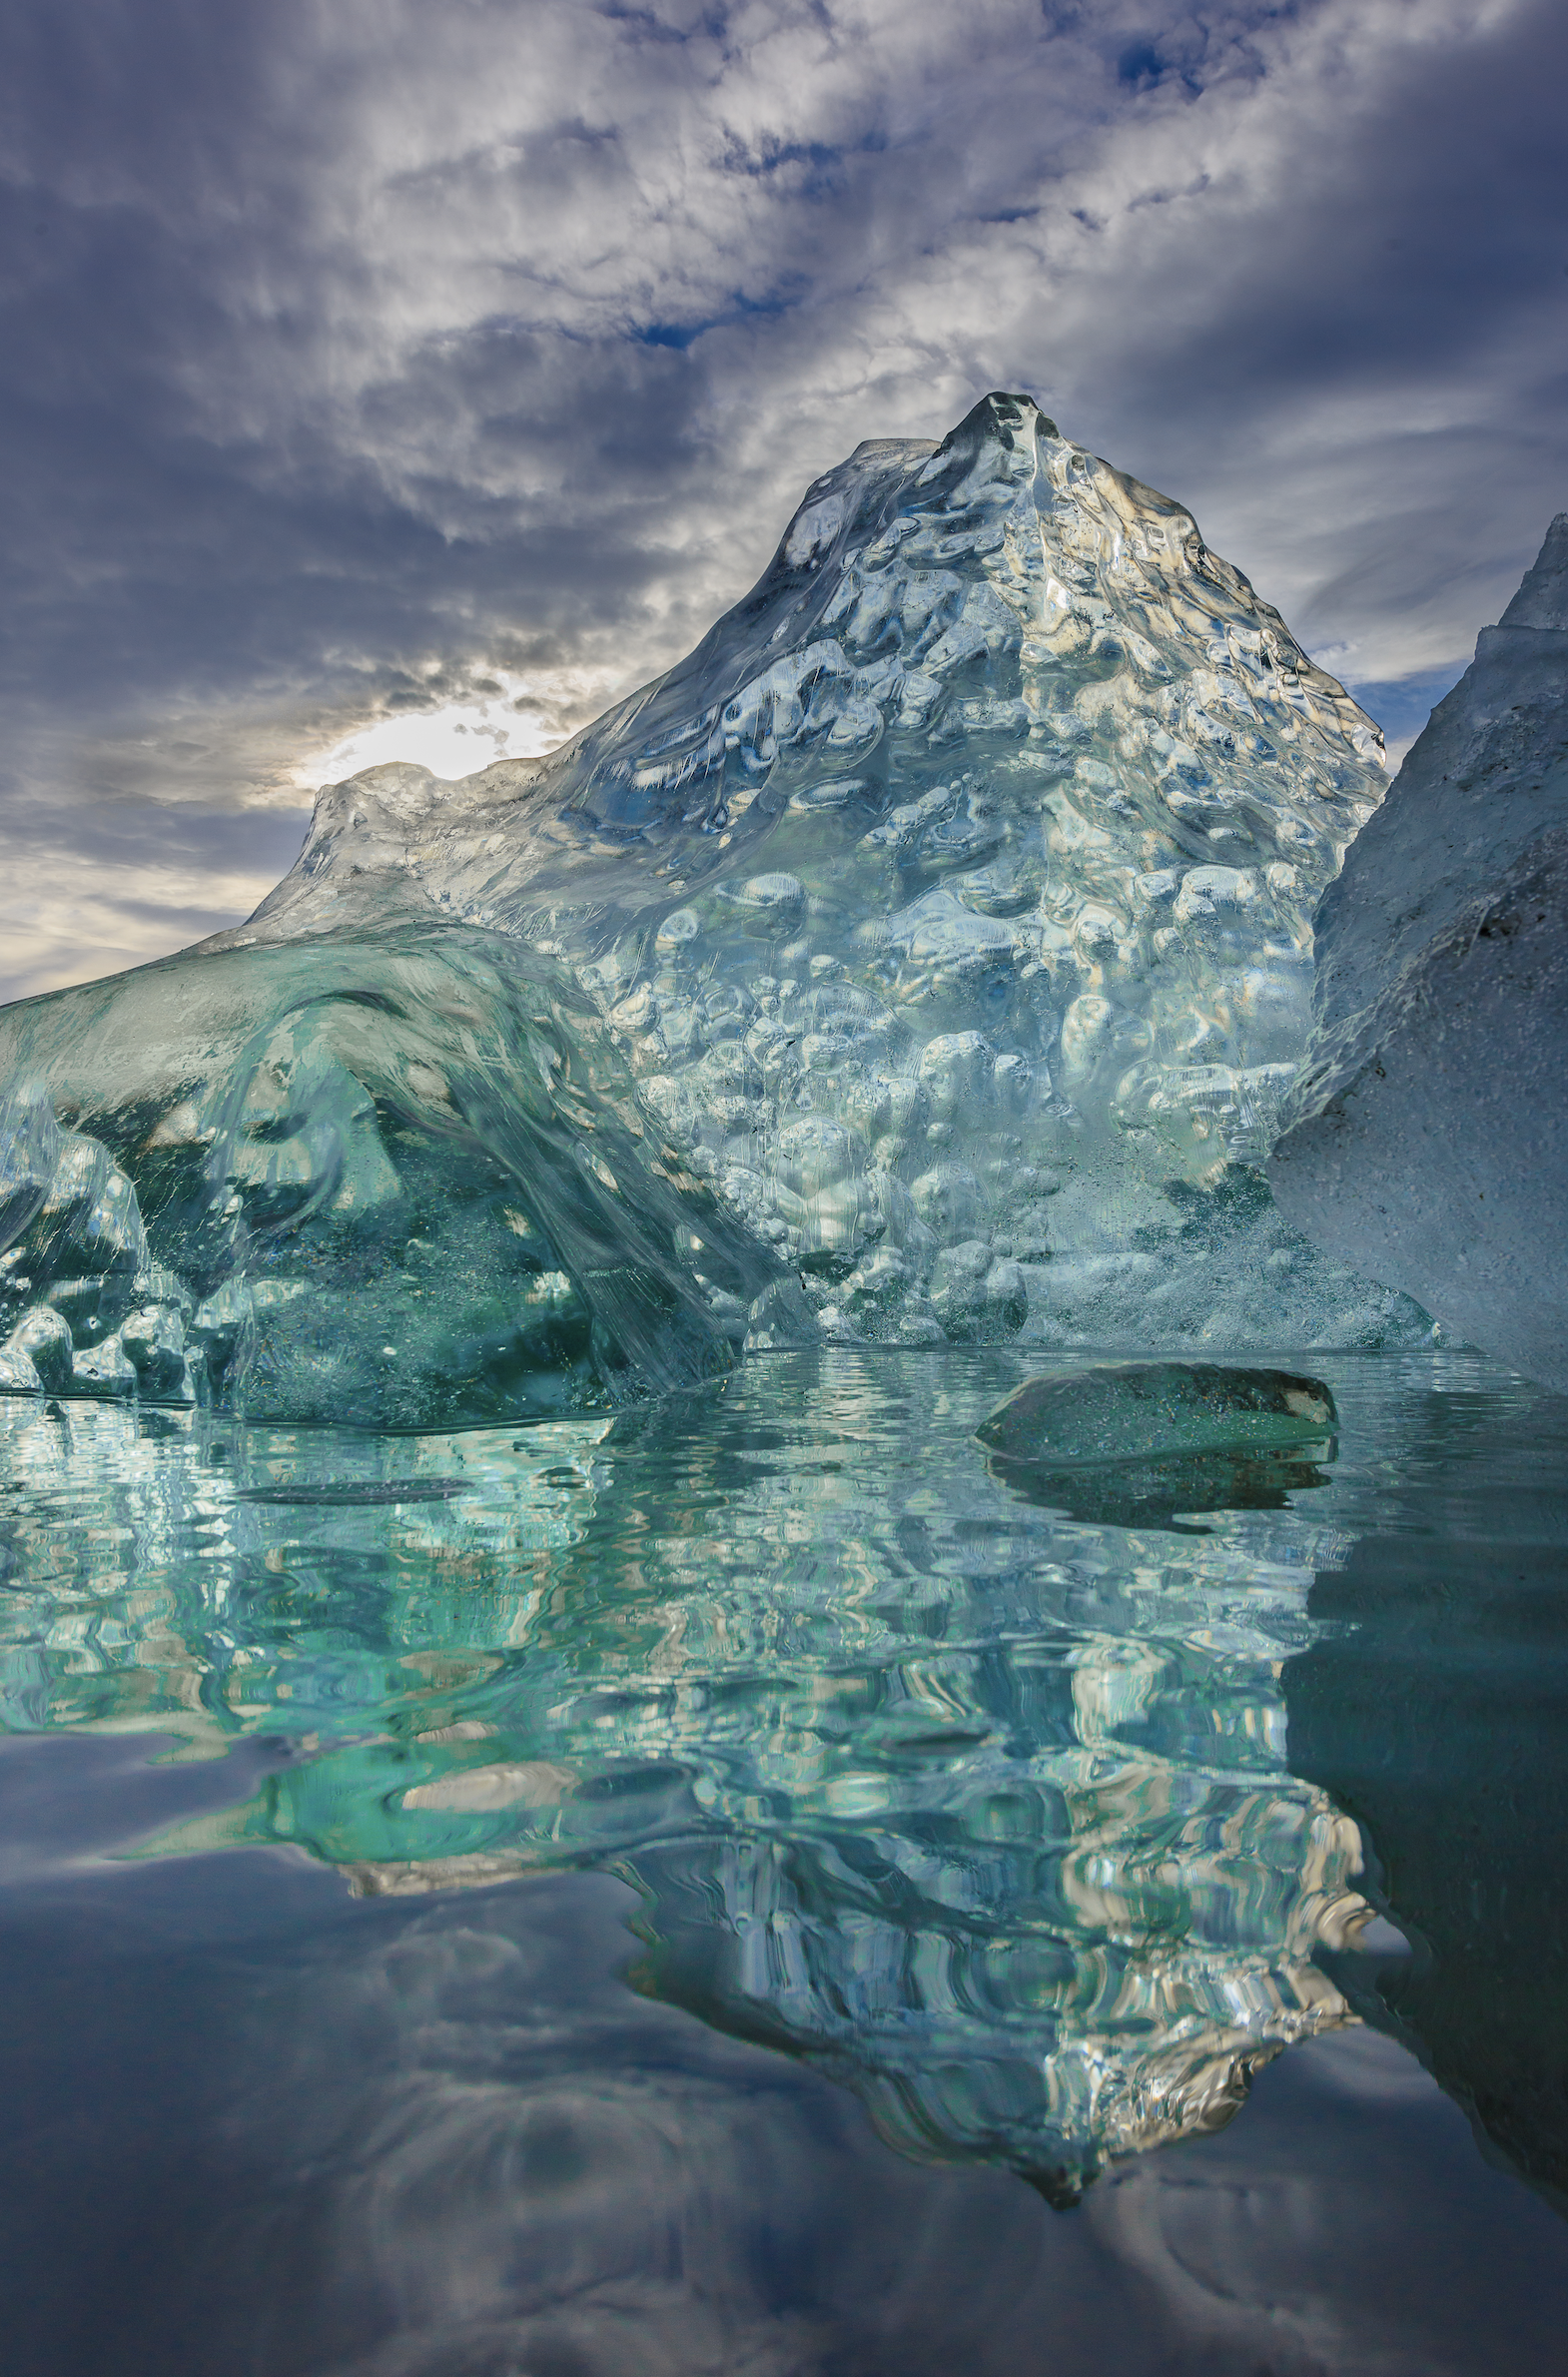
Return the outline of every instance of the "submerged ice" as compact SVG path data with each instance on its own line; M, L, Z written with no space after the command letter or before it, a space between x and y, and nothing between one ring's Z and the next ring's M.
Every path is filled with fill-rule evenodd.
M760 584L677 666L540 765L505 761L455 786L395 765L324 790L299 864L246 926L156 967L19 1006L0 1017L1 1188L18 1223L0 1280L13 1331L1 1358L13 1383L62 1381L61 1314L78 1392L243 1393L258 1414L334 1413L383 1424L545 1410L700 1374L736 1346L869 1337L914 1347L1020 1336L1044 1344L1374 1342L1425 1326L1414 1307L1319 1259L1276 1212L1259 1169L1309 1028L1312 906L1383 789L1377 732L1177 506L1061 437L1027 397L989 396L944 442L873 441L811 488ZM124 1240L97 1266L93 1199L114 1192Z

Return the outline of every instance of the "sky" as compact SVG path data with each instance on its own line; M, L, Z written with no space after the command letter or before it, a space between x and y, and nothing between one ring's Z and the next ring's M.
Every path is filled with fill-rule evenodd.
M295 857L316 785L383 758L418 758L444 776L549 748L681 655L762 570L804 486L867 436L940 436L991 387L1033 393L1066 433L1180 501L1402 748L1503 607L1568 491L1568 12L1558 0L12 0L0 32L0 998L33 993L140 963L244 917Z

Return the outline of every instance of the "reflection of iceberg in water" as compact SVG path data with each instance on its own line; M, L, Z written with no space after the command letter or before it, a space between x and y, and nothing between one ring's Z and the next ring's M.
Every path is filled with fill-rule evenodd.
M1309 1959L1321 1943L1339 1944L1361 1907L1347 1886L1359 1863L1356 1830L1313 1793L1262 1779L1248 1787L1178 1773L1106 1745L1029 1761L1030 1773L961 1800L942 1816L802 1839L751 1836L654 1852L633 1867L655 1896L652 1985L727 2027L808 2053L857 2087L888 2140L921 2159L995 2159L1022 2170L1057 2201L1069 2201L1107 2160L1223 2125L1243 2099L1251 2070L1286 2043L1343 2018L1343 2000ZM1092 1692L1108 1680L1086 1668Z
M127 1411L29 1415L9 1438L8 1724L168 1727L214 1747L243 1730L294 1738L302 1754L238 1814L181 1838L295 1842L373 1892L482 1882L557 1864L609 1864L647 1894L645 1984L705 2016L817 2059L863 2094L884 2131L913 2154L1004 2161L1066 2198L1107 2159L1227 2118L1257 2060L1345 2013L1312 1955L1358 1923L1356 1829L1284 1768L1280 1662L1309 1642L1304 1592L1342 1547L1309 1508L1223 1517L1192 1536L1093 1525L1029 1506L992 1480L970 1430L1020 1370L1004 1353L934 1370L923 1357L837 1352L757 1362L722 1391L623 1419L397 1441L166 1421L149 1437Z

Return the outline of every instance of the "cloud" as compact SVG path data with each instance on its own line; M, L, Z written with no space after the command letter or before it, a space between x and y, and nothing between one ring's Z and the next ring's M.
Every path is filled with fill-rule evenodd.
M1549 0L1260 0L1195 18L1173 0L984 0L960 13L926 0L758 0L636 9L571 0L464 0L436 13L405 0L246 0L217 13L177 0L33 0L18 14L0 134L0 426L11 462L1 603L8 719L0 855L43 868L50 916L8 947L13 988L93 974L251 904L301 820L301 764L395 715L521 699L558 735L679 655L760 570L802 486L866 435L941 434L988 386L1030 388L1073 435L1182 498L1330 667L1380 687L1456 674L1564 499L1565 162L1555 106L1568 32ZM125 846L138 853L135 898L116 877Z

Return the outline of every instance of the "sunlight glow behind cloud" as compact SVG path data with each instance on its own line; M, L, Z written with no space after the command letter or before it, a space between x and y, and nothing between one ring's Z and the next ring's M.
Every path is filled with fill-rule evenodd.
M412 763L446 780L460 779L502 759L537 759L566 741L573 721L604 706L616 688L612 671L580 669L525 676L498 668L484 674L493 691L469 700L437 702L428 709L402 708L383 715L301 760L292 772L295 782L307 791L388 762Z

